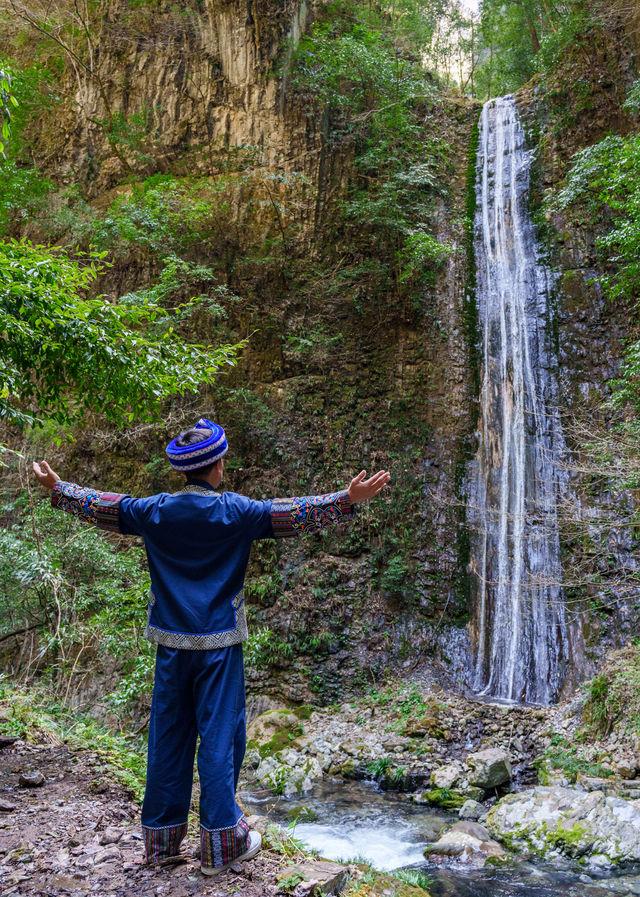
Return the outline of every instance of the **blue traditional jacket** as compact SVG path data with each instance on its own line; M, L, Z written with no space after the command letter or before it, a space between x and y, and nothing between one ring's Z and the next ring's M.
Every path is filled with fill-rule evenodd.
M203 650L225 647L244 641L248 636L244 600L244 579L253 541L265 538L283 538L318 530L353 515L353 508L345 491L325 495L257 501L232 492L217 493L205 480L194 480L178 493L162 493L139 500L123 494L103 492L59 480L52 492L52 505L107 530L144 538L151 580L146 637L152 642L174 648Z

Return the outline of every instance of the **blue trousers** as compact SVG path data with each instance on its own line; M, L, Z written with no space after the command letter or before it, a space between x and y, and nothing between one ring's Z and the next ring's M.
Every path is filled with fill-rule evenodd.
M200 738L197 761L200 786L201 855L203 865L216 866L231 862L247 849L248 828L242 811L234 798L246 744L244 675L242 645L232 647L213 650L180 650L158 645L149 731L147 780L142 812L142 823L148 862L153 862L178 853L181 840L185 836L192 791L194 759L198 734Z

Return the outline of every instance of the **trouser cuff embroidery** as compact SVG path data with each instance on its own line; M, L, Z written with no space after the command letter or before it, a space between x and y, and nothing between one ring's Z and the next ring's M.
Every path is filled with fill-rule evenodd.
M214 831L210 831L201 826L201 862L203 866L213 868L225 865L232 862L248 850L248 843L249 827L243 815L235 826Z
M181 842L187 833L188 822L176 825L159 828L149 828L143 825L142 827L144 839L146 860L147 863L155 863L161 860L178 854Z

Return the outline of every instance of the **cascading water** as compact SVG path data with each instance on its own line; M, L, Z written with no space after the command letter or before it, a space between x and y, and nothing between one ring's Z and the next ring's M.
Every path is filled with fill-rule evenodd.
M565 475L557 462L566 449L557 412L557 381L554 374L555 360L548 331L548 301L554 276L540 260L533 224L526 205L531 159L512 95L486 102L481 117L476 186L477 205L474 242L477 273L476 297L483 344L483 361L479 451L472 466L468 518L471 528L471 567L473 576L472 633L476 649L474 684L476 691L505 700L546 704L556 700L564 675L569 649L563 597L557 502L565 489Z

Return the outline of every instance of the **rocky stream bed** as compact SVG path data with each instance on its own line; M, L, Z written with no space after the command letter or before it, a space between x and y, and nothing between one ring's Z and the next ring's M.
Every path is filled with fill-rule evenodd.
M241 799L269 846L253 862L237 865L215 881L199 874L196 815L179 863L151 868L143 864L138 802L115 779L100 752L39 738L39 743L16 740L0 749L0 893L8 895L136 895L242 894L248 897L282 894L342 893L351 897L419 897L425 890L389 875L400 867L409 868L433 897L535 897L563 893L564 897L640 895L640 743L617 735L603 742L576 742L577 706L542 709L485 704L414 684L390 687L365 699L325 709L271 707L251 722ZM295 822L295 837L332 862L304 855L285 830Z

